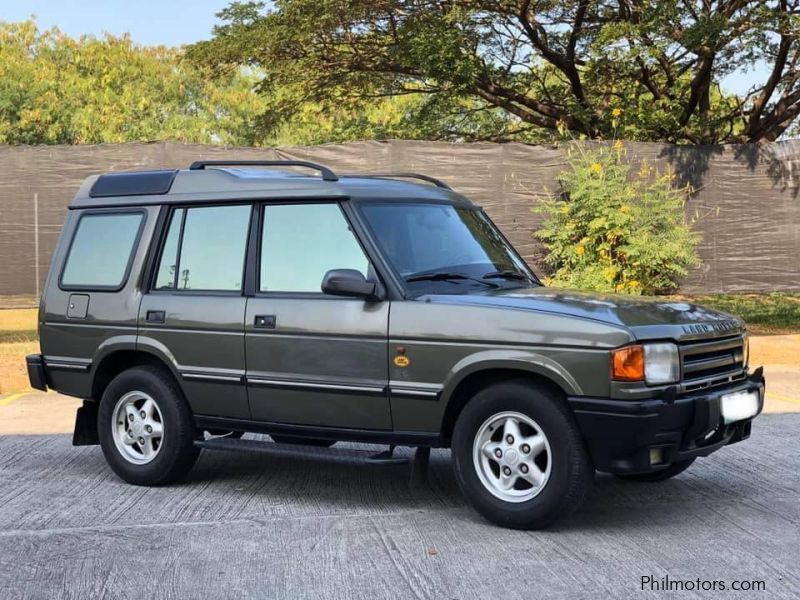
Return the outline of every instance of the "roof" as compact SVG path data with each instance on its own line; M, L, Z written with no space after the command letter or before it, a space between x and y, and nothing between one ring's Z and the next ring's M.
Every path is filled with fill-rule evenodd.
M325 167L301 161L238 161L221 163L210 161L193 164L190 169L145 171L110 173L86 178L69 208L91 208L136 205L150 205L236 201L252 199L335 199L352 198L362 200L425 200L472 206L471 202L439 181L423 175L411 174L357 174L337 175ZM252 167L257 165L274 166L301 166L319 170L322 176L315 176L284 170L270 170Z

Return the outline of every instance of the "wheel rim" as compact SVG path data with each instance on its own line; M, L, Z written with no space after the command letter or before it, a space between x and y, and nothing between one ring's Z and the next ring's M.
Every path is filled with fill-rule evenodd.
M146 393L138 391L131 391L120 398L115 407L112 418L112 434L117 449L126 460L134 464L141 465L149 463L156 458L163 444L164 435L162 414L156 401Z
M552 463L552 455L548 439L541 427L531 418L521 413L510 411L497 414L486 420L478 429L473 446L473 460L475 469L482 483L491 494L504 501L518 503L527 501L537 496L545 487L550 475Z

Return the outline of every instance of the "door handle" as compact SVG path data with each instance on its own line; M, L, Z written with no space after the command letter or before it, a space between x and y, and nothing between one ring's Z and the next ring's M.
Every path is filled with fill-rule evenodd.
M146 319L145 319L147 323L165 323L165 311L161 310L148 310L146 314Z
M254 319L254 328L267 329L276 329L276 315L256 315Z

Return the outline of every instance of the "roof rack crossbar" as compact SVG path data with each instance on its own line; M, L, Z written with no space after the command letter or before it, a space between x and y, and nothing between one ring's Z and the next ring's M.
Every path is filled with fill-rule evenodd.
M433 184L437 187L449 190L453 190L451 187L439 179L426 175L408 172L380 172L378 173L353 173L340 175L341 177L356 178L405 178L418 179Z
M189 166L190 170L203 170L207 167L232 166L292 166L305 167L319 171L324 181L338 181L338 176L329 168L309 161L293 160L208 160L206 161L195 161Z

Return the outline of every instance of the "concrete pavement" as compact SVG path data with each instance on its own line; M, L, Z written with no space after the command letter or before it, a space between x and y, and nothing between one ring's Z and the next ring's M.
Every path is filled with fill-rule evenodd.
M428 486L409 491L407 467L370 467L320 451L290 455L278 448L240 453L205 450L186 483L163 488L138 488L122 483L108 469L98 447L73 448L67 435L0 437L0 598L315 598L504 598L651 598L750 597L745 593L666 593L640 589L641 576L687 580L764 580L767 591L752 595L767 598L800 597L800 457L798 437L800 414L763 416L754 423L752 438L700 461L676 479L658 484L638 484L598 475L594 491L582 510L557 528L543 532L515 532L488 525L465 504L454 481L448 451L433 452Z

